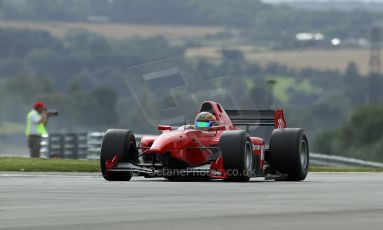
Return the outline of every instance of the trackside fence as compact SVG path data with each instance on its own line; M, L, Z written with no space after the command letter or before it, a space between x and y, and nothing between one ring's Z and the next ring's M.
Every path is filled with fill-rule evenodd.
M330 155L319 153L310 153L310 164L315 165L322 166L341 167L339 168L344 167L348 168L350 167L361 168L365 167L372 168L383 168L383 163L367 161L358 159L339 156L334 155Z

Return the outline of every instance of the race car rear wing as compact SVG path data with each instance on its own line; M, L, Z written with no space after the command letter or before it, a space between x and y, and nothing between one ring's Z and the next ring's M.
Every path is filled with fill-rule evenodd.
M283 109L279 109L272 110L225 110L227 114L230 118L233 124L236 125L249 127L250 126L274 126L275 129L280 128L286 128L286 122L284 118L284 114Z

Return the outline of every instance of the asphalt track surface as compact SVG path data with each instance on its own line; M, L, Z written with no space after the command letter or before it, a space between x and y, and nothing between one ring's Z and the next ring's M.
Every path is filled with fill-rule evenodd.
M383 229L383 173L310 173L305 182L281 182L254 180L248 183L227 183L218 181L208 182L171 182L161 179L152 179L136 178L129 182L106 182L97 174L24 173L4 173L0 174L0 229L34 229L38 230L53 229L166 229L322 229L375 229Z

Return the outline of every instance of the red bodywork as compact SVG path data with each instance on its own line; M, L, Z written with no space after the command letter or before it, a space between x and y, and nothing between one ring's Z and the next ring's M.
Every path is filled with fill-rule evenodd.
M174 130L169 126L164 126L160 125L158 129L162 133L157 136L143 136L141 139L141 149L143 154L148 155L170 154L171 158L184 162L189 167L197 167L205 165L210 165L210 178L225 179L227 175L223 167L223 163L224 159L220 156L212 159L211 157L212 153L211 149L218 148L219 141L222 133L228 130L234 130L238 129L233 123L228 115L219 103L211 101L207 101L202 104L200 111L207 111L212 113L216 117L218 126L214 126L208 130L204 131L188 127L181 127ZM256 167L262 172L264 167L265 159L265 139L257 137L250 137L253 147L253 155L258 159ZM285 128L286 124L282 109L278 109L274 111L274 128ZM115 162L110 162L111 165Z

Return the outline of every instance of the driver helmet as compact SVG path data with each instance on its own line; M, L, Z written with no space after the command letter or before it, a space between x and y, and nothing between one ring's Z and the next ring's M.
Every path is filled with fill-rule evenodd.
M199 129L205 130L212 126L216 122L216 118L212 113L208 112L201 112L196 116L195 121L195 126L198 130Z

